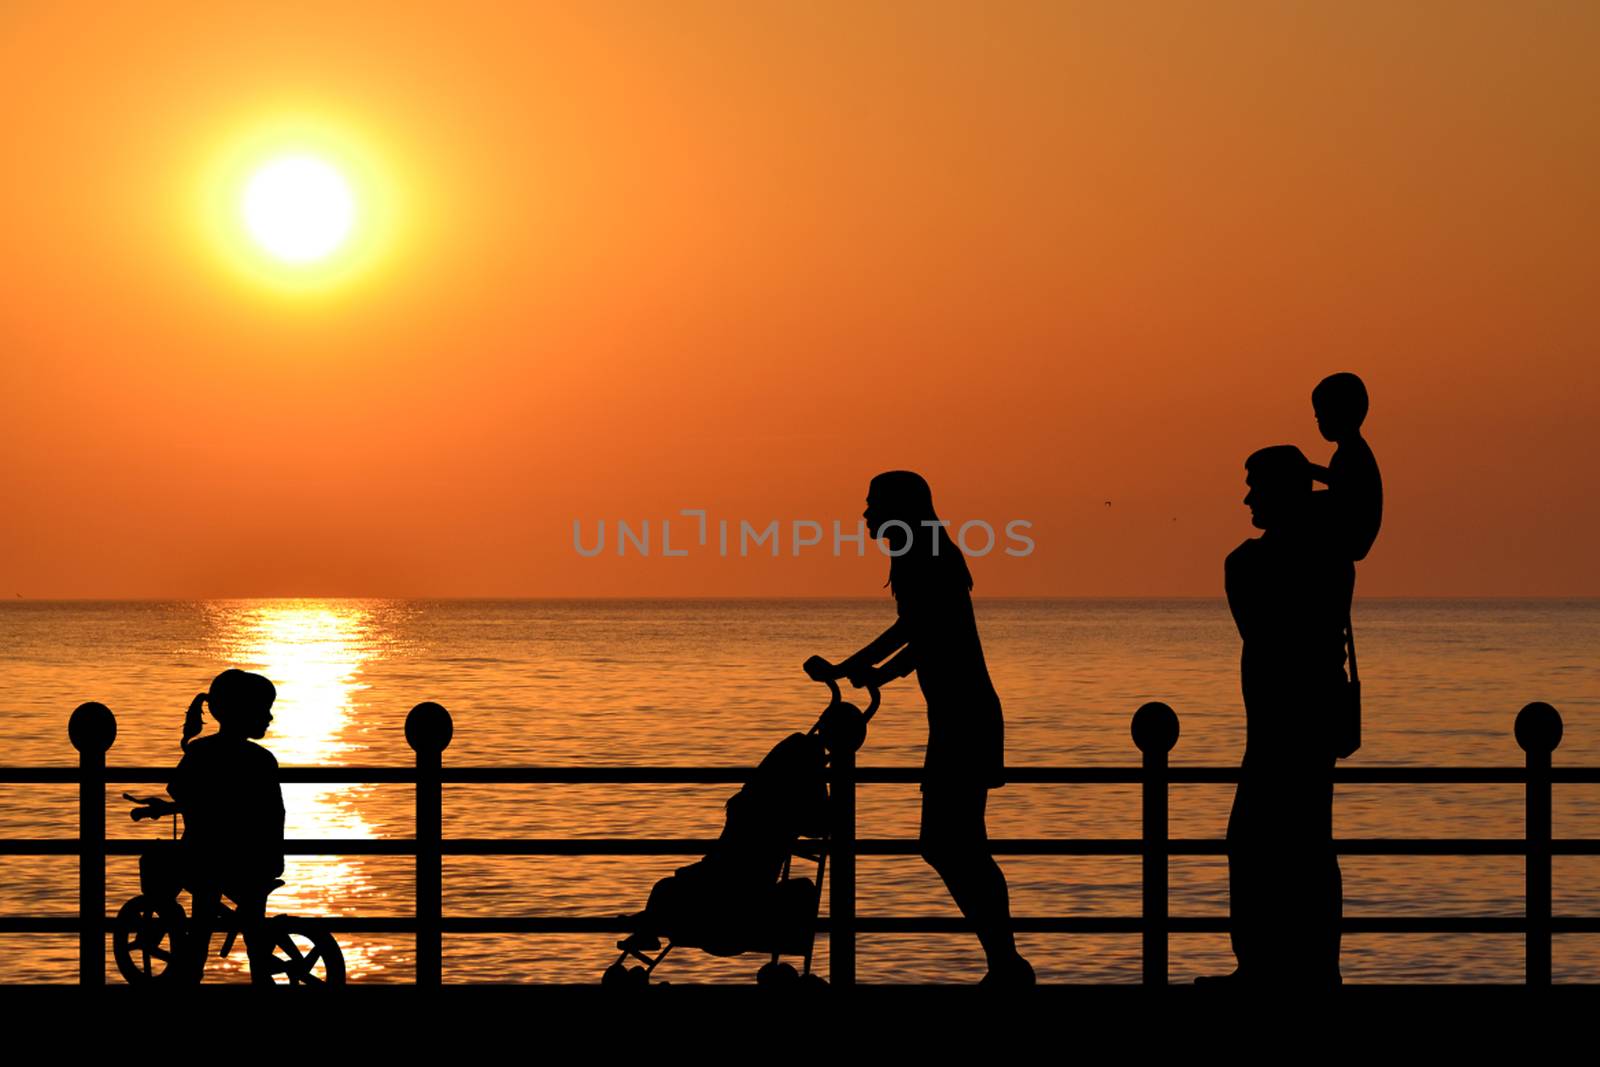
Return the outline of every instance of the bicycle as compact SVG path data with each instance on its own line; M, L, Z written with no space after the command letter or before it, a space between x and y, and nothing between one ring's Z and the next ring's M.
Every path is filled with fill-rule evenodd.
M187 957L192 923L177 897L185 888L183 846L178 839L178 810L172 801L157 797L140 798L124 792L123 797L137 805L129 814L134 821L174 816L172 840L159 839L140 856L141 893L128 900L118 912L112 928L113 953L120 973L132 985L177 984ZM265 920L263 926L271 947L271 979L293 985L344 985L346 974L342 951L327 926L315 918L277 915ZM243 928L237 910L220 900L214 928L225 935L219 958L228 958ZM279 878L266 883L267 895L286 884Z

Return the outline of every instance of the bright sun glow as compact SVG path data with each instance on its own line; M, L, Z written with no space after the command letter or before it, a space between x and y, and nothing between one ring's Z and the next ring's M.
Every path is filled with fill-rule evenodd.
M250 293L316 303L370 289L401 268L403 254L416 238L419 198L415 168L405 168L392 136L373 117L286 107L279 113L234 113L219 118L220 133L199 149L191 189L196 235L224 269Z
M312 263L323 259L343 245L355 222L355 202L348 183L336 168L316 157L300 155L273 159L253 174L245 188L241 204L246 226L254 240L273 257L291 264Z

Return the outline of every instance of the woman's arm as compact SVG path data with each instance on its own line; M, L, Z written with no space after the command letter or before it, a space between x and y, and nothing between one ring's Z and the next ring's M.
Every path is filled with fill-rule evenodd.
M846 676L872 666L887 658L908 643L907 628L902 620L898 619L891 626L866 646L839 665L840 676Z
M888 681L909 676L917 667L916 648L909 645L878 670L878 677L871 680L880 687Z
M854 684L876 664L907 644L908 640L906 628L901 620L897 621L866 646L837 665L831 663L816 655L806 661L804 668L809 675L818 680L835 679L848 676Z

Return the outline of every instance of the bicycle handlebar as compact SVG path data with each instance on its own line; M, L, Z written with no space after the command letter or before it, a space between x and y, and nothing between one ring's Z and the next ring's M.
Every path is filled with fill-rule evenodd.
M160 819L179 810L175 802L161 797L139 797L125 791L122 795L124 799L139 805L130 811L130 818L135 822L147 819Z

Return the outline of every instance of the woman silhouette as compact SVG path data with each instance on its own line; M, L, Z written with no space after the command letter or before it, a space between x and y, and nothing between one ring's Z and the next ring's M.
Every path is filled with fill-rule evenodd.
M1002 709L986 668L970 595L972 580L963 555L935 514L928 484L919 474L892 470L871 480L864 515L869 536L886 540L891 560L888 583L897 605L897 621L863 649L836 665L816 655L805 662L805 671L817 680L847 678L854 686L881 685L915 671L928 708L929 733L924 768L920 844L923 857L939 873L964 916L973 923L988 960L985 984L1033 984L1033 969L1016 950L1011 925L1007 884L989 849L985 821L987 790L1004 785ZM875 666L898 651L887 664Z

